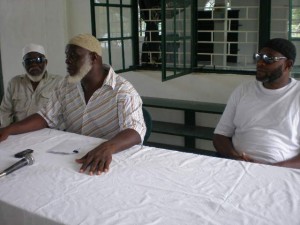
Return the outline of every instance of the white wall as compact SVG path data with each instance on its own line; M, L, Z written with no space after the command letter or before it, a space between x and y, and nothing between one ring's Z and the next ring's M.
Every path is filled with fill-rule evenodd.
M64 57L64 47L66 39L66 5L64 1L58 0L1 0L0 5L0 16L1 30L0 34L2 63L4 86L15 75L23 73L22 58L22 48L29 43L35 43L43 45L45 47L49 60L48 67L52 73L65 74Z
M22 64L22 48L29 43L35 43L43 45L45 48L48 60L48 71L55 74L66 75L65 58L64 54L65 46L69 38L79 33L91 33L90 10L90 0L0 0L0 40L4 85L6 86L8 81L14 76L24 72Z
M88 0L62 0L67 2L67 12L68 16L67 21L68 39L80 33L91 33L91 20L90 1ZM53 0L48 0L51 1Z
M141 71L137 71L135 72L128 72L121 75L126 78L135 86L139 93L143 96L159 97L163 97L173 99L180 99L185 100L200 101L222 103L226 103L229 95L232 91L238 84L242 82L253 78L253 76L244 75L220 74L205 74L195 73L188 75L183 76L175 79L163 82L161 80L161 72Z

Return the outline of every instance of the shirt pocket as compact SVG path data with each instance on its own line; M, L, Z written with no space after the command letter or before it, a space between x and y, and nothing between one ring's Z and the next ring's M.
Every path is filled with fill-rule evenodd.
M13 94L12 99L13 108L16 113L25 112L26 112L30 104L30 101L27 96L23 93L20 93L18 92Z
M45 91L40 93L39 104L37 104L41 107L45 106L49 100L51 96L52 91Z

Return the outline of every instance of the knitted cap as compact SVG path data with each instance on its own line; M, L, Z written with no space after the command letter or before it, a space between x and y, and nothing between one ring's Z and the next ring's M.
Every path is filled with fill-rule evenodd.
M27 45L23 48L22 53L22 57L24 57L27 53L32 52L37 52L41 54L45 55L45 51L43 46L36 44L34 44L32 43Z
M293 60L293 62L295 62L296 54L296 48L294 44L290 41L282 38L275 38L270 40L262 47L266 47L274 50L280 53L289 59Z
M71 38L68 44L70 44L78 46L88 50L92 52L96 52L99 56L102 56L102 50L100 42L92 35L90 34L80 34L76 36L72 38Z

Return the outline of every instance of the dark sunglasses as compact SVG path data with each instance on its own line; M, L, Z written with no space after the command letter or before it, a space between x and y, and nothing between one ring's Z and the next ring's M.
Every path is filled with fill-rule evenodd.
M34 63L39 64L43 63L47 60L46 59L45 57L37 57L35 58L28 58L24 60L23 59L23 63L27 66L28 66Z
M285 57L275 57L277 56L271 57L265 54L260 53L256 53L255 55L254 53L254 59L257 63L259 60L263 60L265 63L270 64L271 64L278 61L282 59L288 59Z

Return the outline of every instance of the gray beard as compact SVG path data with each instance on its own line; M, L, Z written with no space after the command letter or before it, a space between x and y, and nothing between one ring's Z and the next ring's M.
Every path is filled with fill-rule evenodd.
M88 61L86 61L79 70L78 73L72 76L68 75L68 83L75 84L79 83L86 75L90 70L91 70L92 66Z
M39 75L33 76L26 71L26 74L29 79L33 82L40 82L44 76L44 74L46 70L46 68L44 68L43 72Z

